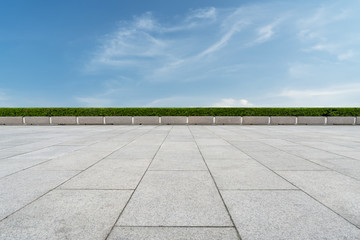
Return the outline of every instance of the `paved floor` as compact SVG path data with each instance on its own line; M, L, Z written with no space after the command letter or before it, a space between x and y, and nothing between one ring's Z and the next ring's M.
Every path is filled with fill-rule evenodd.
M360 239L360 127L352 126L45 126L28 126L4 127L0 128L0 239L150 239L158 240L165 239L257 239Z

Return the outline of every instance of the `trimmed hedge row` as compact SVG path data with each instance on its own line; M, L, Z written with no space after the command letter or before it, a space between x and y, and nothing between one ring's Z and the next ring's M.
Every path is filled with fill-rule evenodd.
M0 108L0 116L360 116L360 108Z

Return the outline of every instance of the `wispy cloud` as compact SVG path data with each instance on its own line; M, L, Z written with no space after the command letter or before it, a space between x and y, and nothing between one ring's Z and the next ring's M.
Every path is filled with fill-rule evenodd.
M349 59L356 55L356 53L352 50L348 50L348 51L338 54L338 59L341 61Z
M260 84L265 87L303 86L304 82L318 86L326 81L334 83L341 74L335 68L347 60L356 61L359 36L354 38L346 34L338 34L331 30L333 26L348 20L352 13L346 10L338 9L334 5L328 4L315 9L313 7L298 5L293 9L284 4L251 4L238 8L217 8L211 7L191 10L175 17L170 21L157 18L155 13L147 12L132 19L120 22L119 27L102 38L97 49L92 52L92 56L86 64L86 74L97 74L101 76L121 75L126 79L132 79L125 84L131 89L143 89L137 96L144 93L148 96L141 98L141 106L189 106L193 105L230 106L251 106L245 99L227 98L216 100L208 96L226 88L221 86L228 86L228 90L244 91L238 94L245 94L249 86L253 92L259 91L254 84ZM79 97L77 100L83 104L107 105L116 103L123 86L108 86L91 95ZM312 97L322 97L326 95L317 95L315 90L304 90L298 93L295 88L288 88L276 97L296 99L295 94L316 94ZM165 94L159 98L155 90L148 87L157 85ZM225 95L222 91L223 96L234 96L233 92ZM196 97L192 97L195 91L187 91L197 89ZM268 49L263 43L269 43ZM327 91L334 93L335 89Z
M339 34L334 34L333 27L335 25L348 20L352 17L353 13L351 9L341 9L342 5L332 3L327 6L323 6L319 8L309 17L300 19L297 23L299 30L298 35L303 42L313 45L302 50L309 53L316 52L324 52L330 54L336 59L340 61L348 60L349 59L356 55L353 49L358 46L358 42L359 36L351 32Z
M297 79L308 77L311 73L313 69L313 68L311 65L302 63L291 63L288 69L288 73L291 78L299 78Z
M258 29L257 28L257 32L258 38L253 42L258 43L262 43L267 41L271 39L275 33L275 30L274 30L279 24L282 20L279 19L274 21L273 22L262 27Z
M281 96L293 98L305 98L323 96L328 96L335 97L340 95L344 95L353 93L357 93L360 94L360 84L348 84L344 85L339 85L318 89L309 89L301 90L287 89L283 90L279 96Z
M284 103L284 106L341 106L345 107L354 106L359 106L360 98L360 83L346 83L348 84L334 85L327 86L320 88L298 89L284 89L278 96L278 102L281 98Z
M225 33L221 38L221 39L202 52L197 56L202 57L215 52L219 50L224 47L235 33L240 31L245 25L246 27L246 23L244 22L239 21L234 24L233 25L230 30Z
M187 15L186 21L190 21L194 19L206 19L206 20L210 19L214 20L215 18L216 20L217 12L216 8L212 7L208 7L210 8L204 8L192 10L188 16Z

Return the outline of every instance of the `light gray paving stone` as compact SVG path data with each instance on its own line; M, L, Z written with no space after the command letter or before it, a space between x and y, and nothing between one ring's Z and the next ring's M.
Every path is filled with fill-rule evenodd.
M187 117L185 116L162 116L161 119L161 124L164 125L186 125L187 123Z
M168 142L167 138L157 153L149 169L150 170L207 170L206 166L204 162L196 144L194 141L190 142Z
M183 151L178 151L176 152L159 152L154 159L149 169L150 170L207 170L206 166L199 152Z
M270 119L270 124L273 125L295 125L296 123L296 117L290 116L271 116Z
M98 142L90 145L81 149L82 151L99 152L106 152L110 153L120 149L131 141L128 140L128 141L120 139L116 140L112 138L113 139L109 139Z
M327 120L327 124L330 125L354 125L355 121L354 117L328 117Z
M81 125L103 125L104 123L104 117L100 116L79 116L78 119L78 123Z
M293 185L289 183L265 167L253 160L224 160L220 161L212 160L205 160L216 182L219 189L297 189Z
M23 125L23 121L22 117L0 117L0 125Z
M317 141L313 141L309 140L311 141L304 141L298 142L306 146L310 146L310 147L326 151L335 153L344 151L348 152L349 151L353 151L354 149L350 147L348 147L342 146L338 144L323 142Z
M297 124L300 125L325 125L325 121L326 117L320 117L314 116L316 117L304 116L300 116L299 115Z
M276 151L278 150L274 147L270 146L267 144L257 141L241 141L235 140L237 141L228 141L237 148L246 153L253 152L271 152Z
M149 170L207 170L206 166L199 152L183 151L180 150L176 152L163 152L159 151L152 163Z
M241 123L241 117L239 116L216 116L215 119L215 124L218 125L240 125Z
M248 153L250 156L263 164L273 170L328 170L327 168L320 165L296 156L280 151L275 151L259 152L254 151Z
M50 123L50 117L24 117L25 121L24 119L26 125L49 125Z
M330 169L338 172L343 174L357 179L360 181L360 161L353 159L344 157L340 157L338 158L320 159L312 160L315 162Z
M219 194L208 172L196 171L148 171L132 197L117 223L118 226L233 226L223 204Z
M143 147L133 145L129 145L121 149L116 151L108 157L110 158L119 159L152 159L158 149L160 144L157 147L156 145L142 146Z
M23 171L17 173L4 178L0 179L0 187L1 191L0 198L0 220L4 218L10 214L23 207L27 204L44 194L58 185L69 179L77 173L76 171L41 171L34 169L37 167Z
M58 157L63 155L81 148L81 146L51 146L42 149L23 154L12 157L12 158L33 159L50 159Z
M1 150L0 153L0 160L3 159L11 157L17 155L21 154L21 151L20 153L15 151L7 150L8 149L4 150Z
M235 240L239 239L236 232L234 228L211 228L207 227L197 228L189 228L183 227L181 228L175 227L115 227L111 233L108 239L111 240L136 240L140 239L145 240L186 240Z
M222 195L238 230L242 239L253 240L283 239L292 240L301 240L305 239L312 240L319 240L326 239L330 240L349 239L359 239L360 234L360 230L301 191L222 191Z
M17 158L9 158L5 159L2 159L0 162L0 178L1 178L14 173L22 170L36 165L49 160L43 159L35 159Z
M229 143L222 139L216 138L201 138L197 137L196 140L197 144L200 146L218 146L222 145L227 146L229 145Z
M212 146L200 146L200 149L202 154L206 160L220 160L249 159L250 157L246 154L238 149L230 145L222 145L214 146L216 145Z
M271 117L263 116L244 116L242 119L242 124L245 125L268 125L269 123L269 118Z
M130 116L105 116L105 124L110 125L131 125L132 123L132 117Z
M290 147L292 148L286 147L282 147L281 150L283 150L291 154L307 159L311 161L315 161L321 159L326 159L337 158L340 156L339 155L322 150L316 149L309 147L304 147L306 146L300 147L302 146L297 146L295 147Z
M340 151L336 153L340 155L342 156L346 156L346 157L355 159L360 160L360 150L356 151L350 151L342 152Z
M79 240L98 239L105 239L130 196L131 191L113 191L105 190L95 191L93 190L89 191L83 190L79 191L69 190L56 190L47 194L35 202L16 213L0 223L0 238L4 240L11 239L37 240L46 239L75 239Z
M44 170L83 170L100 160L105 157L109 154L108 152L92 151L85 151L79 150L59 157L46 162L36 167L39 169Z
M159 117L157 116L134 116L134 124L137 125L159 125Z
M55 116L51 117L51 124L54 125L75 125L77 124L77 120L75 116Z
M336 172L330 171L281 171L277 172L295 185L345 218L360 228L360 182Z
M294 143L287 140L281 139L274 139L268 138L270 139L262 139L259 141L263 142L268 145L272 146L276 148L291 147L299 147L299 145L298 143Z
M191 125L212 125L213 123L213 117L211 116L189 116L188 119L188 124Z
M135 160L128 160L106 159L97 164L78 175L63 185L61 188L68 189L134 189L139 182L145 171L150 163L151 159Z

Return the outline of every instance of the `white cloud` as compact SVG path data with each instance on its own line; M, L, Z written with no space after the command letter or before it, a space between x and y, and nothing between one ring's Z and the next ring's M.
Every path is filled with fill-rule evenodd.
M345 52L338 55L338 60L342 61L345 60L352 58L355 54L356 53L352 50L349 50Z
M153 17L151 12L147 12L139 17L135 17L134 26L136 29L151 30L152 30L158 27L157 23L156 22Z
M294 98L307 98L325 96L333 97L340 96L340 95L345 96L348 94L355 94L355 93L360 95L360 84L348 84L344 85L340 85L332 86L320 89L314 89L298 90L286 89L282 91L279 95L280 96Z
M202 57L217 51L224 47L235 33L240 31L246 24L246 23L240 21L233 24L233 25L230 30L225 33L221 38L221 39L211 46L202 52L197 56Z
M303 50L306 52L320 51L329 53L330 54L336 56L339 61L342 61L347 60L355 56L356 54L354 50L350 49L346 50L346 47L347 43L344 43L336 45L332 44L317 44L309 48Z
M255 41L255 43L261 43L265 42L269 40L273 37L274 33L274 28L279 25L279 23L282 21L279 19L275 21L258 29L257 32L258 37Z
M293 63L292 65L291 63L288 69L288 73L290 77L295 78L302 78L307 77L310 75L311 75L312 70L312 66L308 64L300 63Z
M308 52L315 51L319 51L334 52L334 51L336 48L336 46L328 44L324 44L318 43L320 44L317 44L311 47L304 50L304 51Z
M204 8L200 9L192 10L190 14L187 18L187 21L195 19L215 19L217 14L216 8L212 7L208 7L210 8Z
M212 105L214 107L237 107L254 106L248 100L244 99L238 99L228 98L224 98Z

